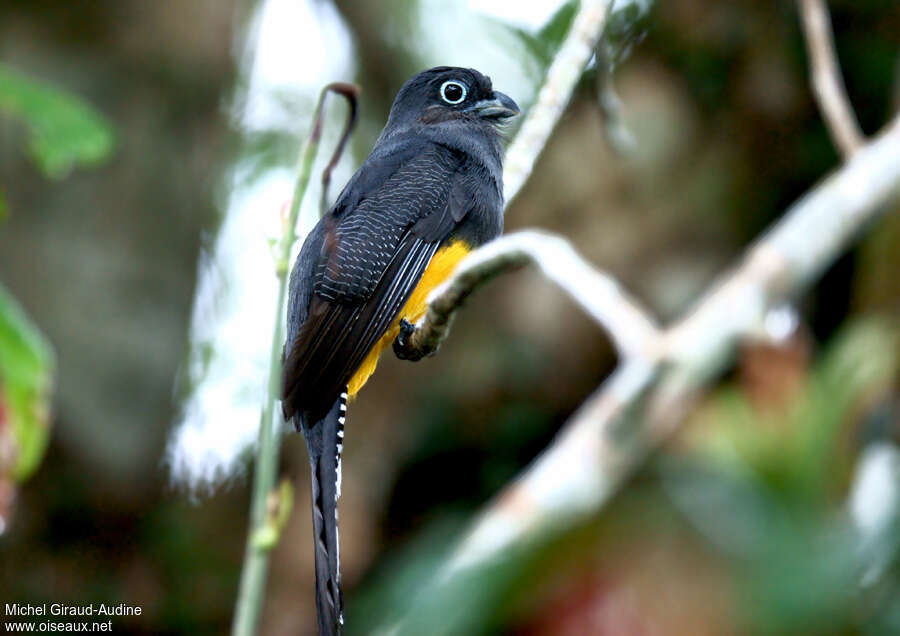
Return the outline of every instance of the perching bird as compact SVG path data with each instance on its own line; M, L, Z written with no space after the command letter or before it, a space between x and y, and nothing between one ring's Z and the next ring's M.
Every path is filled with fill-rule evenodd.
M311 467L317 603L320 634L339 634L343 622L336 503L340 493L340 464L348 397L354 396L374 371L381 351L406 334L424 313L429 292L448 276L462 257L472 249L498 236L502 230L501 124L520 111L512 99L492 89L491 79L472 69L439 66L410 78L399 91L374 149L306 239L291 274L283 378L283 413L305 435Z

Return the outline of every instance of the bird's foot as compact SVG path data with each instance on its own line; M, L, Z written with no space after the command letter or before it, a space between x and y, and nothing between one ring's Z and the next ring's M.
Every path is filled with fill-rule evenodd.
M427 353L412 346L410 338L416 329L414 325L403 317L400 322L399 327L400 331L393 344L393 349L395 354L399 359L413 361L417 361L424 357Z

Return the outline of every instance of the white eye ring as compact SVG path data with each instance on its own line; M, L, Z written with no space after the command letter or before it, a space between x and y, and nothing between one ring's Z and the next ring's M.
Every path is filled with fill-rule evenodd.
M455 105L464 101L467 96L467 89L466 85L459 81L455 80L448 80L443 83L440 88L440 95L443 100L449 104ZM447 87L454 86L460 88L462 92L460 98L453 100L448 98L446 93Z

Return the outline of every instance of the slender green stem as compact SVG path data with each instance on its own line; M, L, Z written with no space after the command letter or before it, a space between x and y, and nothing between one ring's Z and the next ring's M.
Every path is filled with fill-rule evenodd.
M297 238L296 229L301 203L307 189L323 126L323 109L325 97L329 91L336 92L347 98L350 104L350 114L341 140L323 176L323 183L327 184L331 170L342 152L356 119L356 97L358 90L355 86L344 84L332 84L323 89L314 114L313 127L299 154L297 175L290 209L283 234L278 243L276 255L276 273L279 289L270 355L268 390L261 417L251 498L250 522L232 630L232 636L252 636L256 631L262 606L268 569L269 553L277 543L277 531L274 526L275 522L267 513L267 502L274 485L278 462L281 437L275 429L276 424L275 409L281 393L281 355L284 338L284 317L291 249Z

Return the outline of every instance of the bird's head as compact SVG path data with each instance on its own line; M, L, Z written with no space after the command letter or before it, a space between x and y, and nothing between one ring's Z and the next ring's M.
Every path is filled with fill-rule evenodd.
M405 83L394 100L386 129L406 128L418 124L432 124L455 121L494 125L500 125L521 112L516 103L508 96L493 89L490 78L473 69L454 67L437 67L422 72L414 76Z

